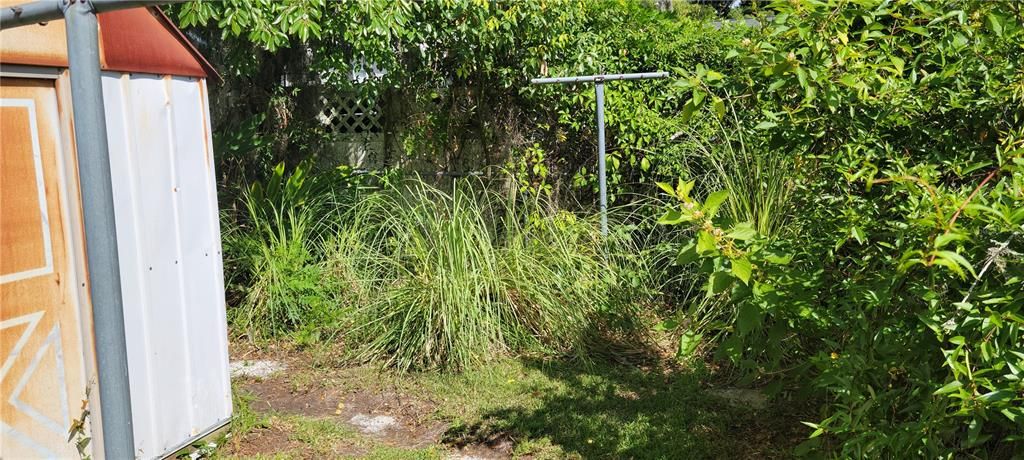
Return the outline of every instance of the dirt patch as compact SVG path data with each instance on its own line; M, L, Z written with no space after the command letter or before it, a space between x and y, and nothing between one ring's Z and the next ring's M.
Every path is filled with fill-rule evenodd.
M247 434L242 438L232 438L226 444L231 447L233 455L241 457L251 457L263 454L290 453L308 459L313 453L301 443L293 440L289 436L290 427L272 421L265 427L257 428Z
M371 368L345 365L340 357L343 349L299 350L286 343L270 344L260 348L244 342L234 341L230 348L232 360L247 362L271 360L287 369L264 377L240 376L234 379L236 388L251 395L248 405L253 411L271 418L270 427L258 428L243 437L244 443L235 443L230 453L243 457L261 454L287 453L300 458L316 458L325 455L336 458L360 457L369 453L373 446L387 446L408 449L440 448L447 452L444 458L463 459L509 459L516 444L506 433L494 433L474 439L452 439L450 422L439 418L439 402L432 400L430 394L404 378L398 378ZM287 421L275 416L295 416L328 421L351 428L352 436L328 447L322 445L315 448L296 439ZM364 424L387 420L376 430L366 430Z
M309 417L346 425L374 443L409 449L419 449L443 445L449 424L437 418L437 404L431 400L411 396L408 389L402 389L370 370L349 368L315 368L309 364L310 359L301 352L285 349L259 351L236 345L234 359L271 359L286 364L288 370L263 378L239 377L235 382L238 388L251 395L250 408L256 412L268 416L276 415ZM237 445L233 452L241 456L285 452L304 457L314 454L308 447L289 439L286 427L259 428L245 437L245 446ZM488 444L451 446L453 458L479 458L486 459L509 458L512 447L510 442L500 442L492 446ZM366 454L349 442L335 448L337 456Z
M383 440L398 447L413 448L422 448L437 444L448 426L445 422L434 419L435 407L432 403L416 399L395 391L373 389L340 391L332 388L315 388L297 391L287 379L271 378L266 380L241 382L238 386L255 396L251 406L253 410L266 414L282 414L329 418L340 423L345 423L374 438ZM383 420L388 417L390 422L376 430L367 430L360 421L371 420Z
M504 459L511 458L514 447L513 443L506 435L501 435L484 442L460 446L456 447L454 458L461 458L466 460L473 459Z
M239 387L253 395L254 399L250 405L252 409L258 412L268 414L274 413L292 415L300 415L316 417L334 415L340 397L332 391L323 388L295 391L290 383L285 379L270 379L254 381L250 380L239 383Z

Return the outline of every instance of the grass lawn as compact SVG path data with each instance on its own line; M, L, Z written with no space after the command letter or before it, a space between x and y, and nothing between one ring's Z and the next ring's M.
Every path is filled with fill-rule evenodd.
M491 362L460 374L401 374L366 366L338 366L329 350L295 351L279 347L258 353L235 353L235 359L264 359L275 355L288 369L264 379L235 379L236 415L229 435L211 455L217 458L361 458L384 459L454 458L781 458L807 435L798 416L784 406L769 406L761 410L722 397L710 383L713 379L709 372L670 366L637 366L603 363L581 363L525 358L507 359ZM390 420L389 426L374 433L358 420Z

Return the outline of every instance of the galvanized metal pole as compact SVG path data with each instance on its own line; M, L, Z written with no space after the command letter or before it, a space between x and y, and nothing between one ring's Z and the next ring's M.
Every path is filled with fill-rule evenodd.
M0 8L0 30L63 18L65 22L72 97L74 128L86 245L89 283L97 366L104 458L115 460L135 458L130 389L111 174L100 65L97 13L129 8L183 2L187 0L38 0L34 2Z
M7 6L0 8L0 30L55 20L64 18L64 11L69 4L82 2L91 4L93 10L99 13L123 9L174 3L182 3L190 0L43 0L16 5Z
M101 75L96 11L89 0L79 0L63 3L67 37L75 136L82 201L95 343L104 453L107 459L135 459L127 354L111 174Z
M0 29L4 29L54 20L62 18L63 16L62 8L63 0L41 0L35 2L12 6L3 7L0 11Z
M602 236L608 235L607 199L606 154L604 112L604 81L654 79L668 77L668 72L647 72L640 73L576 76L568 77L552 77L531 79L531 84L552 84L595 83L598 136L599 199L600 207L601 231Z
M600 216L601 232L602 236L607 236L608 232L607 203L606 156L605 143L604 102L604 83L602 79L595 80L596 104L596 112L598 132L599 192Z

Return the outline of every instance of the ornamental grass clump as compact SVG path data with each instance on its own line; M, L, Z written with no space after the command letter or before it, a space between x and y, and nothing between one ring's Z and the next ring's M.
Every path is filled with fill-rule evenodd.
M594 221L558 210L545 200L487 191L471 182L458 182L449 193L417 180L394 186L366 197L354 208L349 225L339 237L331 264L346 273L358 272L365 298L357 309L356 328L352 333L362 345L358 356L365 360L381 360L398 369L431 369L456 370L500 353L529 350L566 353L581 349L602 328L601 319L609 311L631 308L617 281L617 259L599 236Z

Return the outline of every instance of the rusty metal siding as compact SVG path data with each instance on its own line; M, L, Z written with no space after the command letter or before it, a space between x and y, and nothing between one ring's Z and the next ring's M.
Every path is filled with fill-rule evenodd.
M220 237L210 139L208 134L204 81L192 78L136 74L104 73L103 80L111 158L129 359L136 450L143 459L163 456L202 433L225 422L231 414Z
M104 69L128 72L141 72L154 74L183 76L206 77L208 65L175 28L163 15L154 9L142 8L134 8L103 13L98 16L100 31L101 63Z

